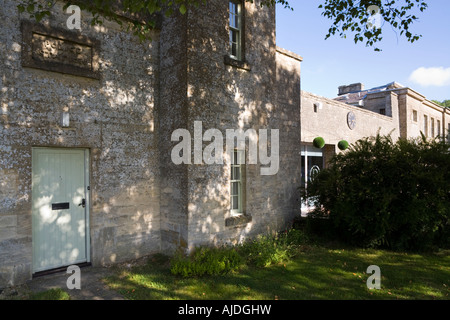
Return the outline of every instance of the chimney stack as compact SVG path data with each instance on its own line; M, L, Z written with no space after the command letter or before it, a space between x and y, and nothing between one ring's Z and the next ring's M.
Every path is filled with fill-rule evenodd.
M340 96L348 93L352 93L359 92L364 90L364 84L360 83L354 83L354 84L339 86L338 89L338 96Z

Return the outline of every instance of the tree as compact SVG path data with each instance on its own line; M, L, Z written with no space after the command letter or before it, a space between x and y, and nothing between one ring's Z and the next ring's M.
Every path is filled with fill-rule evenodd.
M141 40L150 39L150 30L155 28L158 19L157 15L162 13L167 16L172 15L176 10L183 14L187 12L188 8L198 7L202 4L206 4L207 0L97 0L93 1L81 0L64 0L64 11L71 5L78 5L81 9L93 14L92 25L98 25L102 24L104 19L117 22L120 25L140 38ZM35 18L38 22L46 16L51 16L51 10L55 5L58 0L20 0L18 6L19 12L28 12L31 18ZM286 0L261 0L261 6L273 6L278 3L291 10L293 9ZM125 24L122 18L128 18ZM253 3L253 0L245 0L245 1Z
M382 26L387 23L394 31L397 31L411 43L417 41L421 36L410 32L410 26L419 19L413 12L418 11L423 12L428 6L426 2L421 0L362 0L358 1L354 0L323 0L324 4L318 6L324 10L322 15L332 20L332 25L329 29L326 39L333 35L337 34L346 39L348 31L354 33L354 42L356 43L365 41L367 46L373 47L375 44L382 40ZM375 46L374 51L381 51Z
M436 100L432 100L433 102L438 104L439 105L440 105L445 108L450 108L450 99L446 99L448 100L444 100L441 102Z
M321 0L319 7L323 9L322 15L332 21L326 39L333 35L337 34L345 38L348 32L354 32L354 43L366 41L366 46L372 46L382 40L382 24L386 23L396 30L410 42L416 42L421 36L410 32L409 28L418 18L413 12L417 10L423 12L427 7L426 1L421 0ZM130 30L142 40L148 39L150 30L156 26L156 14L162 13L168 16L177 10L183 14L190 8L205 4L207 0L97 0L93 1L79 0L65 1L65 8L72 4L78 5L81 9L89 12L93 15L92 24L101 24L104 19L115 21ZM50 15L50 10L55 4L57 0L48 0L44 1L34 0L20 0L18 6L20 12L27 12L38 21L45 17ZM288 9L293 10L288 0L261 0L261 6L272 6L279 4ZM145 19L131 19L124 25L121 18L124 12L126 16L137 17L135 16L146 17ZM370 21L374 17L378 19L379 25ZM244 0L251 3L255 0ZM378 51L381 49L373 48Z

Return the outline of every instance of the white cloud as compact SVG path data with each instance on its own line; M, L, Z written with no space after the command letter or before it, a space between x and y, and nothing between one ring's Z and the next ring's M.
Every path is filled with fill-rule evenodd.
M440 87L450 85L450 68L438 67L429 67L431 68L420 67L412 72L409 78L409 80L414 82L422 86L438 86Z

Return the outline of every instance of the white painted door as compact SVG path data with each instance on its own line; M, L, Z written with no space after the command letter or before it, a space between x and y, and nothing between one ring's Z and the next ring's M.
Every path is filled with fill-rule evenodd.
M89 198L88 185L88 163L89 155L88 150L80 149L45 148L34 148L32 154L32 226L33 248L33 272L36 272L89 261L88 224L88 204Z

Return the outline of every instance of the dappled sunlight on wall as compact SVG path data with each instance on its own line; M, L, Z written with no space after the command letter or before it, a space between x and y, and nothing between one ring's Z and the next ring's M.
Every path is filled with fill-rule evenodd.
M159 165L156 129L157 76L159 48L157 30L154 35L155 42L141 45L130 33L120 31L118 26L113 23L107 23L99 28L91 28L88 14L82 13L82 31L77 34L100 41L99 62L100 79L94 79L41 69L23 66L21 53L24 49L20 20L29 18L24 14L19 14L15 3L9 1L0 10L0 18L5 27L0 30L0 59L5 62L0 67L0 214L5 217L0 226L0 250L10 257L0 262L0 270L10 270L4 281L19 281L31 277L32 221L32 148L39 146L63 148L81 148L90 150L90 228L88 236L93 240L90 249L93 265L121 261L158 251L160 247L159 222ZM52 196L37 201L39 211L63 229L74 219L65 213L57 217L47 209ZM62 13L62 4L58 1L50 18L43 21L43 25L59 28L64 27L68 16ZM77 224L74 230L81 234L85 233L83 226ZM62 113L68 114L67 121L63 126ZM80 196L74 195L71 201L78 202ZM75 256L75 251L64 254ZM65 30L73 35L78 32ZM0 287L4 284L1 274Z
M230 162L225 160L223 165L186 165L188 183L187 204L189 249L204 244L236 243L255 235L283 229L296 212L296 190L300 180L300 57L289 57L288 52L278 53L275 41L275 16L272 10L247 3L245 13L245 68L228 65L224 56L229 52L228 30L217 17L227 18L227 2L223 4L211 3L202 8L201 11L193 11L187 19L189 33L197 36L185 39L193 50L188 50L187 64L190 78L187 79L189 92L183 127L191 131L195 121L202 121L203 130L218 129L222 134L224 141L223 150L225 155L225 138L227 129L255 130L256 140L246 139L245 154L246 153L244 202L243 219L236 217L236 224L227 225L227 219L232 218L230 203ZM261 168L268 165L262 165L258 155L258 163L249 164L249 145L259 143L259 134L261 129L271 130L278 129L280 136L280 145L279 154L280 168L276 175L261 176ZM202 151L211 142L204 141L202 145ZM269 144L268 151L269 156L272 149Z

